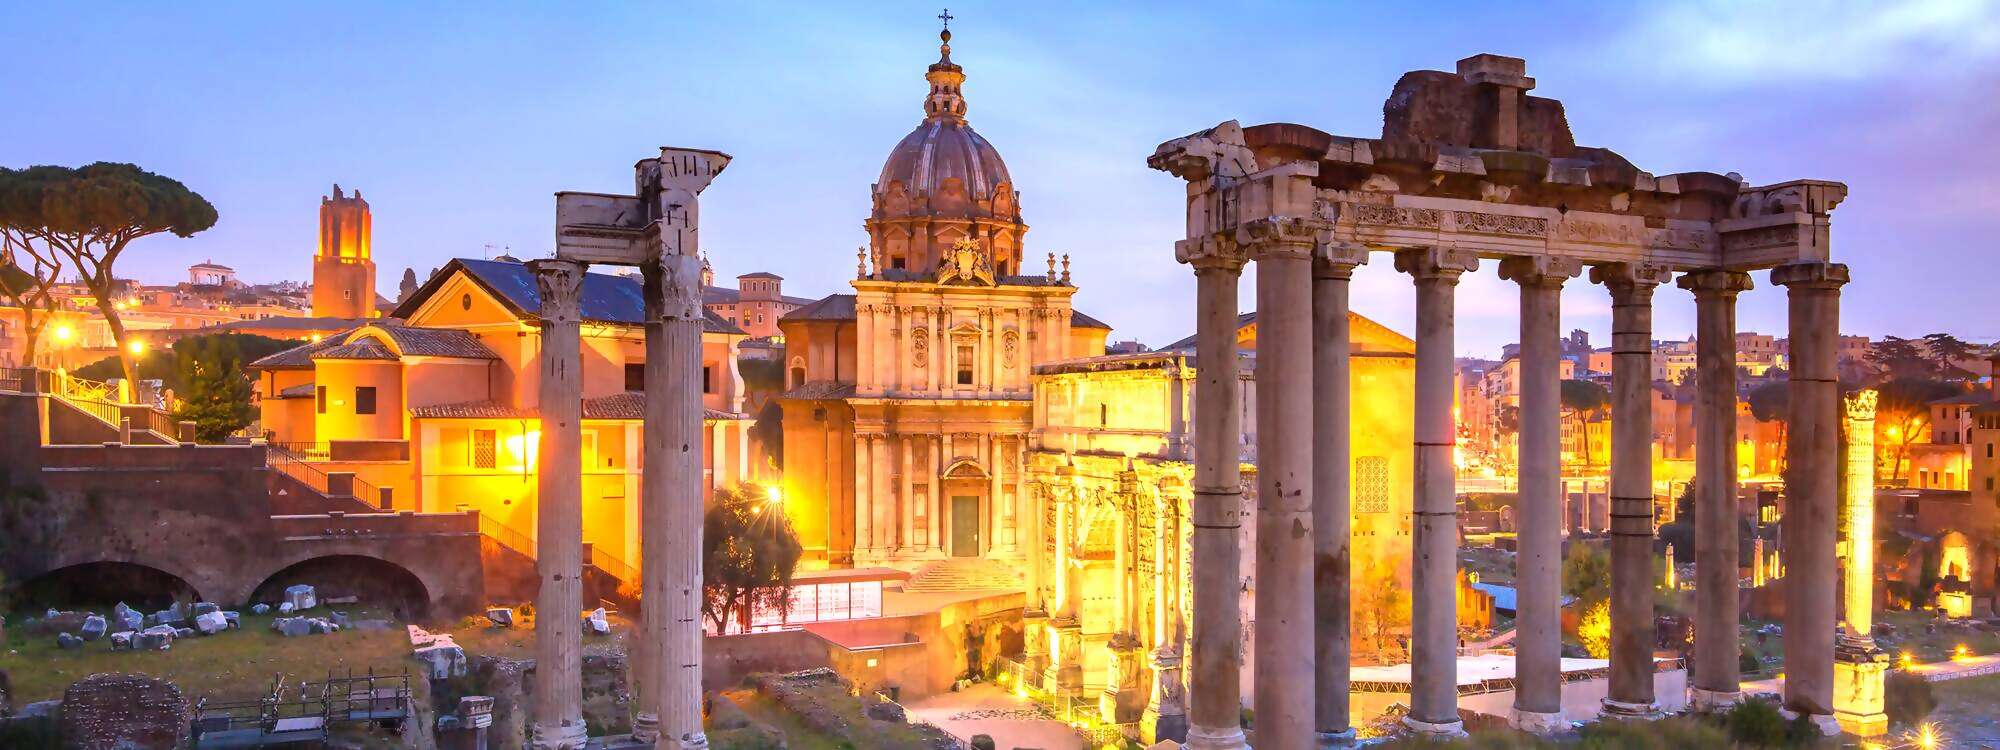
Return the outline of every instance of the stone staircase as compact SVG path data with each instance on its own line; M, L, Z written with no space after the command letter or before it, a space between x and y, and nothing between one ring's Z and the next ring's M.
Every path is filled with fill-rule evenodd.
M1020 576L1008 562L978 558L950 558L924 564L903 585L904 592L919 593L1002 590L1022 590L1026 587Z

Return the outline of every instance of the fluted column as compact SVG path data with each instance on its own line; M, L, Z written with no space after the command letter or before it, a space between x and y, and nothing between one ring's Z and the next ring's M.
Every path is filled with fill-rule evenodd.
M1313 265L1312 305L1313 331L1313 423L1314 613L1315 717L1316 743L1321 748L1353 745L1355 738L1349 707L1349 672L1351 664L1351 508L1351 423L1349 291L1354 268L1367 262L1367 249L1327 244L1316 249Z
M1188 733L1182 669L1182 644L1184 636L1181 599L1182 585L1188 573L1181 556L1183 533L1181 527L1180 501L1176 494L1156 487L1151 494L1157 521L1151 540L1156 567L1153 620L1155 650L1152 654L1153 687L1141 719L1141 741L1151 745L1166 740L1184 742Z
M1652 718L1658 715L1654 684L1653 648L1656 640L1652 544L1656 533L1653 512L1651 386L1652 296L1658 285L1668 280L1670 272L1658 265L1621 263L1598 266L1592 270L1593 280L1605 285L1612 295L1613 335L1612 425L1609 490L1611 543L1610 670L1608 693L1602 702L1605 715Z
M1257 425L1258 489L1256 520L1254 611L1255 736L1258 746L1277 748L1308 747L1315 741L1314 693L1303 688L1315 682L1312 572L1313 404L1312 254L1319 224L1285 216L1245 222L1237 236L1256 265L1258 363L1255 369Z
M1844 731L1866 738L1888 732L1884 686L1889 655L1872 640L1873 593L1875 584L1874 561L1875 426L1878 394L1874 389L1855 392L1844 399L1847 445L1845 460L1848 553L1845 563L1844 627L1836 647L1834 694L1835 717Z
M579 295L586 264L571 260L545 259L528 262L539 292L540 362L539 398L540 432L537 461L537 499L536 562L538 589L536 598L535 649L537 665L533 687L534 699L533 747L539 750L571 750L583 747L587 734L582 714L581 648L582 572L581 412L582 408Z
M1192 630L1187 747L1196 750L1235 750L1248 747L1241 726L1241 618L1238 537L1243 516L1239 440L1241 431L1236 336L1238 282L1245 261L1239 248L1225 238L1209 237L1177 242L1177 259L1194 266L1197 282L1195 475L1191 508Z
M656 643L642 675L658 674L658 680L642 680L650 686L648 699L635 726L635 735L657 730L661 743L679 742L682 748L706 747L700 708L701 639L700 602L702 581L700 563L702 504L700 453L702 411L700 397L701 317L698 258L686 255L664 255L644 266L648 307L645 373L646 385L644 507L642 514L642 603L644 636Z
M1507 258L1498 267L1502 278L1517 282L1520 288L1518 459L1518 552L1516 558L1517 616L1515 693L1511 719L1514 727L1534 733L1552 733L1566 728L1562 709L1561 636L1561 505L1560 296L1562 285L1581 271L1576 260L1545 256Z
M1838 732L1833 701L1839 480L1840 388L1837 370L1840 289L1849 279L1846 265L1811 261L1773 269L1772 283L1787 287L1789 302L1790 371L1785 512L1781 530L1785 564L1785 708L1792 713L1809 716L1827 734Z
M1456 576L1457 519L1453 457L1455 429L1452 407L1454 400L1454 295L1459 276L1477 268L1477 258L1463 251L1434 247L1399 251L1396 256L1396 269L1411 275L1416 286L1417 320L1414 415L1413 582L1411 709L1404 722L1412 729L1427 734L1455 735L1464 733L1457 711L1456 664L1457 649Z
M1697 305L1697 401L1695 410L1696 454L1695 499L1696 575L1695 660L1690 677L1690 700L1698 708L1721 709L1740 701L1738 536L1736 501L1738 467L1734 439L1736 419L1735 304L1738 293L1752 288L1749 276L1741 272L1712 270L1683 274L1677 285L1694 293Z

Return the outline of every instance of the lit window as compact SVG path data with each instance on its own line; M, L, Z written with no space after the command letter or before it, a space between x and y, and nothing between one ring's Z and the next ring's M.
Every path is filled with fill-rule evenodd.
M497 431L488 429L477 429L472 431L472 464L474 468L485 469L492 469L497 467Z

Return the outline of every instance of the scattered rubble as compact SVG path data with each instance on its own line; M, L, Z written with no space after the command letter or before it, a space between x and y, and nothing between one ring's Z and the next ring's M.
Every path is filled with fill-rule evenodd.
M262 603L256 603L250 608L253 615L262 615L270 612L272 608L270 605Z
M63 632L58 634L57 639L57 644L60 649L65 650L74 650L82 648L84 644L84 640L68 632Z
M496 627L507 628L515 624L512 608L496 607L485 610L485 617Z
M600 606L584 618L585 633L602 636L610 634L610 625L607 618L607 611Z
M284 603L292 605L292 611L300 611L312 609L318 605L315 587L304 584L296 584L286 588L284 592Z
M201 635L213 635L229 628L231 622L219 611L210 611L205 613L197 615L194 620L195 628Z
M108 632L108 621L103 617L93 613L86 617L79 629L79 634L84 641L95 641L103 637Z

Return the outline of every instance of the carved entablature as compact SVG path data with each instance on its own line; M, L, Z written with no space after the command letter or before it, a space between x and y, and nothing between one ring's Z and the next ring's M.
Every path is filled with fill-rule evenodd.
M1266 216L1307 216L1331 224L1331 241L1379 250L1445 245L1488 258L1541 255L1570 257L1586 263L1654 263L1678 270L1714 268L1757 270L1800 261L1828 260L1827 217L1847 193L1840 183L1804 180L1752 188L1734 173L1691 172L1654 176L1609 149L1574 144L1560 102L1519 93L1515 105L1494 110L1496 98L1475 79L1483 64L1462 63L1460 72L1419 71L1404 75L1386 106L1382 138L1339 137L1302 125L1279 123L1244 127L1233 121L1161 144L1147 163L1188 181L1188 238L1203 238L1177 250L1183 262L1216 255L1209 236L1244 241L1235 231ZM1297 184L1309 184L1316 195L1301 202L1293 192Z

